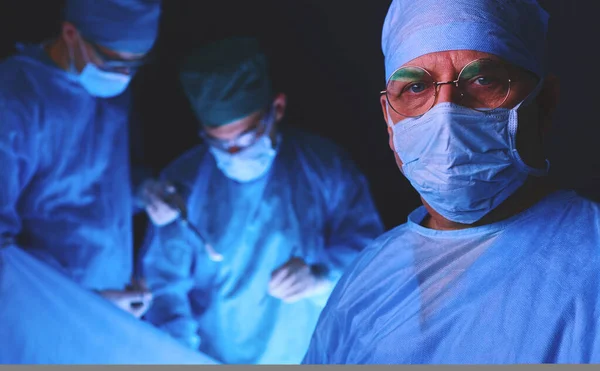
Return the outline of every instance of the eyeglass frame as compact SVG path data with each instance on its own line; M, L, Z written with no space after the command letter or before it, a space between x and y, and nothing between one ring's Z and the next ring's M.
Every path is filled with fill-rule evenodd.
M271 105L266 111L264 115L260 118L259 123L255 128L246 131L240 134L235 138L227 140L224 140L216 138L207 133L203 127L199 130L199 134L203 140L207 142L207 144L223 151L230 152L231 148L239 148L240 151L250 146L257 142L263 135L268 135L272 129L275 123L275 106ZM236 144L241 137L250 135L255 136L250 143L242 147ZM264 129L264 132L260 135L256 134Z
M464 65L458 74L456 80L442 81L438 82L434 80L433 76L427 69L417 66L408 65L397 68L390 76L390 78L400 70L404 68L417 68L425 72L432 80L434 87L434 98L430 107L422 114L413 116L408 116L397 111L389 101L387 86L389 83L389 79L386 85L386 89L379 92L380 95L385 94L388 105L393 111L406 118L414 118L423 116L436 105L438 95L440 86L452 84L457 88L459 88L460 77L467 67L478 61L491 61L495 63L498 63L504 66L506 63L496 60L488 58L477 58ZM511 79L507 68L508 82L508 87L506 95L500 104L493 108L487 108L484 110L468 107L470 109L481 112L489 112L499 108L507 101L511 93L511 88L512 84L515 80ZM461 100L464 96L464 93L460 92Z
M150 58L146 56L135 60L125 60L117 59L109 55L101 50L99 46L95 43L89 40L85 39L86 43L90 45L96 54L102 61L102 65L98 66L101 69L107 71L113 71L118 69L123 68L130 70L130 74L134 73L138 69L145 64L149 62Z

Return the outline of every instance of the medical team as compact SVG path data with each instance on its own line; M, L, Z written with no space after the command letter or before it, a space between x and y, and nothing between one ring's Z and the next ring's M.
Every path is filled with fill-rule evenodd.
M254 38L239 37L220 40L191 50L178 66L178 77L197 122L202 142L163 170L160 177L133 184L129 162L128 123L129 83L156 42L161 4L158 0L67 0L61 34L42 45L28 46L0 64L0 163L4 164L0 186L0 246L18 246L123 309L161 329L184 344L226 364L515 363L583 363L600 361L600 335L597 331L600 306L600 206L572 192L556 189L546 175L549 165L543 150L558 97L557 78L547 73L545 44L548 16L535 0L392 0L381 34L387 80L380 102L397 165L420 195L424 205L410 214L406 223L385 233L365 179L344 150L327 140L286 126L286 93L274 90L267 59ZM133 266L131 217L138 197L152 221L144 245L143 275L148 288L130 288Z

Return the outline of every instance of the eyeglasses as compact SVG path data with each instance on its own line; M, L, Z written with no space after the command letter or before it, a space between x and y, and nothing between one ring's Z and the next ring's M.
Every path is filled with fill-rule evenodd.
M502 62L490 59L477 59L467 64L460 72L456 80L438 82L434 80L430 72L421 67L411 66L402 67L396 70L389 79L385 90L379 93L386 95L387 102L394 112L406 117L416 117L421 116L431 109L435 104L440 86L450 84L455 86L460 94L459 102L462 106L481 111L488 111L501 107L509 97L511 89L511 80L506 65Z
M263 135L270 132L275 120L275 111L274 106L269 108L256 127L247 131L232 139L226 140L216 138L207 133L204 129L201 129L199 133L203 140L204 140L211 146L227 152L234 153L247 147L253 144Z
M127 70L131 74L133 73L143 65L149 62L149 59L146 55L145 57L133 60L127 60L117 59L109 55L101 50L98 45L93 42L86 40L88 45L90 45L98 57L102 60L102 64L97 67L102 68L100 69L107 71L114 71L118 72L121 70Z

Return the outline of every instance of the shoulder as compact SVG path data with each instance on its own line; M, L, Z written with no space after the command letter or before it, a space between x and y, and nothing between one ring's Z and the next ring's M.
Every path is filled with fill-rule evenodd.
M595 217L597 221L597 219L600 215L600 203L596 201L590 199L579 195L573 191L565 191L566 196L565 209L569 211L583 213L591 217Z
M32 76L28 72L25 63L13 57L9 57L0 63L0 99L0 119L2 126L2 136L12 135L17 133L23 136L30 136L35 134L38 129L36 125L42 102L42 98L35 87L35 83Z
M67 117L72 116L74 112L68 109L72 100L80 101L82 88L73 80L68 78L68 74L49 62L43 60L40 50L32 54L30 49L27 49L27 53L10 56L0 62L0 103L5 113L12 115L27 116L28 125L33 122L42 122L54 114L57 108L65 108L63 114Z
M42 54L41 49L32 54L31 48L21 53L14 54L0 61L0 77L2 80L0 87L0 91L5 92L35 92L41 95L40 86L47 86L53 88L53 85L59 85L58 82L65 79L66 73L54 65L51 65L49 61L45 61ZM63 77L57 80L57 76ZM44 97L48 99L52 97Z
M71 100L78 101L87 96L83 88L72 75L58 67L46 54L40 46L29 46L24 48L18 53L6 58L0 62L0 78L2 82L0 86L0 93L14 99L21 97L34 104L48 106L67 106Z
M591 256L598 257L593 260L595 264L600 266L600 204L579 195L574 191L559 191L549 196L536 207L535 213L529 220L525 228L539 236L540 242L548 246L572 247L569 251L571 258L579 258L591 264ZM548 251L549 254L554 254L559 252Z
M358 257L346 272L336 287L328 304L329 310L344 315L359 307L366 308L373 299L370 294L375 292L375 288L382 290L387 289L381 285L392 277L397 277L400 270L412 266L413 260L409 234L412 233L409 229L407 224L403 224L378 237L361 252ZM377 291L377 295L383 295L382 291Z
M557 229L557 233L572 233L578 230L587 230L591 229L596 231L596 233L600 233L600 204L587 198L580 196L575 191L565 190L552 193L530 209L527 222L531 224L542 225L546 228L561 227Z
M320 318L314 337L319 346L324 346L327 353L326 357L341 362L347 362L349 355L354 350L352 345L366 333L376 331L380 323L380 318L384 313L393 309L394 301L390 299L399 295L398 291L410 289L410 284L414 282L412 270L412 250L410 246L410 238L406 235L411 233L407 224L403 224L385 233L375 240L365 249L361 253L337 284ZM319 350L313 349L312 351L322 354Z
M34 78L28 70L31 68L25 60L12 56L0 62L0 78L2 82L0 85L0 102L3 106L18 105L27 105L36 104L41 98L39 94L35 89Z

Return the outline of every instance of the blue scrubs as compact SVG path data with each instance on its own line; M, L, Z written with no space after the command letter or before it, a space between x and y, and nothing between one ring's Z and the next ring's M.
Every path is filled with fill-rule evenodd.
M58 68L39 46L32 46L0 63L0 163L2 167L0 174L0 244L7 245L12 242L63 272L87 289L122 289L130 281L132 266L132 194L130 185L127 110L128 96L124 94L112 99L100 99L92 97L66 72Z
M363 252L354 265L340 281L321 316L304 362L308 364L452 364L585 363L600 363L600 318L600 206L569 191L560 191L550 195L529 209L509 219L489 225L456 231L438 231L425 228L420 225L427 213L423 206L412 213L407 223L385 234Z
M298 364L302 359L319 315L330 293L288 304L266 294L272 272L289 260L292 255L300 256L309 264L321 264L327 267L329 278L334 284L363 248L383 232L383 227L372 201L366 181L346 154L327 140L289 129L283 133L277 156L268 174L257 180L242 185L226 177L217 167L214 159L205 146L196 147L165 170L164 178L175 182L188 191L186 195L190 221L198 227L208 241L225 259L219 263L209 260L199 240L182 225L177 223L154 229L145 262L146 279L155 296L154 303L147 316L150 321L192 347L200 350L222 362L233 364Z

